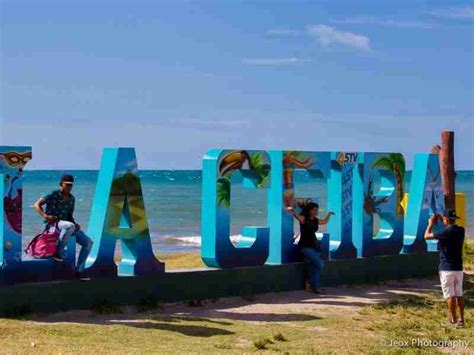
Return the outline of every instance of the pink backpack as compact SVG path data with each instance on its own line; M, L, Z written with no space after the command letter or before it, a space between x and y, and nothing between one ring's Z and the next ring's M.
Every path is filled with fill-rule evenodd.
M48 258L54 255L57 249L58 239L60 233L56 223L47 225L44 231L33 238L27 246L26 253L35 258L41 259L44 258Z

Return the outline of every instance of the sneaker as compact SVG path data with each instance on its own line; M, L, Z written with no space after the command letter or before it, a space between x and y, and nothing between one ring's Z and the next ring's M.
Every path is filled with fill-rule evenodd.
M62 262L65 260L58 254L54 254L52 257L52 259L58 262Z
M457 323L457 327L464 327L464 320L459 320Z

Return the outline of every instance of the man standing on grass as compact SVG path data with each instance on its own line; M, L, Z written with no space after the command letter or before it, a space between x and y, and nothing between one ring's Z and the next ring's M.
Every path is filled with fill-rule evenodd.
M456 220L458 217L454 209L446 209L442 216L442 220L445 228L433 234L432 229L438 220L438 215L432 216L429 220L427 228L424 235L425 239L437 239L440 259L439 270L440 280L444 298L447 300L450 322L451 325L464 326L464 313L463 286L463 270L462 251L465 235L465 231L463 227L456 225ZM456 309L456 305L459 312L459 320L457 320Z

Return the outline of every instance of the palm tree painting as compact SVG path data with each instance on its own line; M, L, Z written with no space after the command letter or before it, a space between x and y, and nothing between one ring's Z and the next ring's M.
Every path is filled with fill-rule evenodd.
M404 192L403 183L405 171L405 161L403 155L400 153L391 153L387 156L381 157L372 164L372 168L382 168L390 171L394 174L396 181L396 187L397 207L396 212L397 216L403 216L404 210L401 204L404 196Z
M242 151L233 151L225 155L221 160L219 166L219 177L217 181L217 197L219 206L223 205L228 209L230 206L230 199L231 183L230 176L233 171L242 169L249 170L255 179L256 179L257 187L260 188L266 185L269 178L271 167L266 158L262 152L248 153L250 152L244 150Z
M286 151L283 160L283 179L284 191L283 195L284 206L287 207L293 206L294 193L293 184L293 180L294 168L309 169L315 162L312 156L304 152L290 151Z
M115 177L112 183L111 195L118 195L137 196L142 194L141 185L139 176L133 173L132 171L128 170L121 176Z
M257 180L257 184L258 188L260 188L266 185L268 181L270 174L271 167L266 160L262 152L250 154L250 164L251 168L255 174Z
M227 208L231 207L230 206L230 187L231 185L230 178L226 177L222 177L224 178L219 178L217 181L217 194L218 204L219 206L223 205Z

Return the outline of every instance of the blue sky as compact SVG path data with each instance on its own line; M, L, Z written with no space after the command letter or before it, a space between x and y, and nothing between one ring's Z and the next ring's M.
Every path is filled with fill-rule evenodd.
M136 148L139 167L145 169L199 169L204 151L214 148L386 151L403 152L410 166L415 152L428 152L439 140L441 129L454 130L456 135L456 163L458 169L474 169L474 2L400 1L259 1L255 2L221 1L43 1L1 0L1 15L1 145L32 145L34 157L28 168L33 169L98 169L103 147L132 146Z

